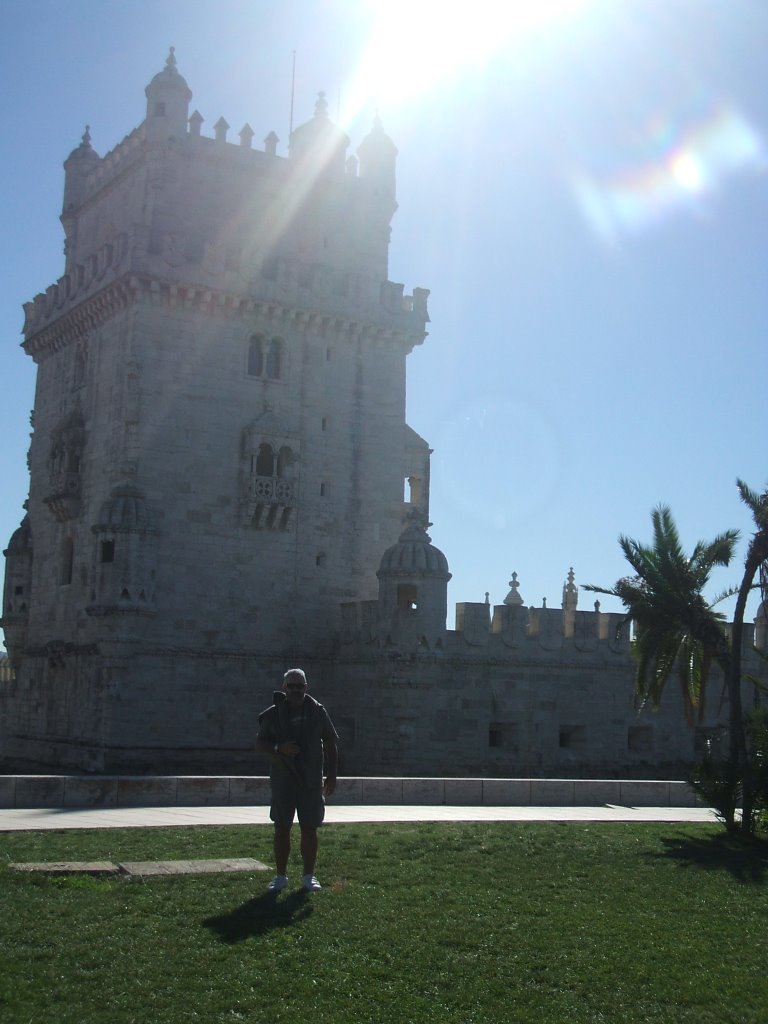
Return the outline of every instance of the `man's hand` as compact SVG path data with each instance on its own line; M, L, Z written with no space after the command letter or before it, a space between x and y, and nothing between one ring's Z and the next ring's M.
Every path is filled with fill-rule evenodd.
M286 741L279 744L279 753L290 756L294 756L300 753L300 747L295 741Z
M330 797L334 792L336 788L336 779L331 777L327 777L324 784L323 789L323 793L325 797Z

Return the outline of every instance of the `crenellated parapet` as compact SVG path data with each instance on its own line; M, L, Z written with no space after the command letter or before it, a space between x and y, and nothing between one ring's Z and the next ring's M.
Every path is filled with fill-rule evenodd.
M118 278L119 270L127 270L127 243L122 235L117 244L104 246L92 259L61 278L32 301L25 304L24 350L36 359L52 346L58 350L86 334L131 301L143 301L210 315L262 319L321 336L329 335L404 344L408 351L426 338L425 324L426 298L416 304L412 296L403 297L399 308L362 300L348 312L358 312L358 317L340 315L330 299L325 300L297 278L282 281L282 287L273 282L262 283L253 297L230 291L126 272ZM344 274L331 272L331 276L341 278Z
M58 320L70 310L85 302L122 273L128 265L129 240L125 233L121 233L111 242L103 245L84 261L73 268L31 301L24 304L25 319L23 333L28 340L54 321Z

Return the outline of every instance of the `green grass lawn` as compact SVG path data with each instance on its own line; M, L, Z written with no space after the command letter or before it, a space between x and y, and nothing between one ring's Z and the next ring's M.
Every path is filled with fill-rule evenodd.
M264 893L270 874L141 879L31 876L9 872L9 860L136 860L254 856L271 864L271 829L266 826L5 834L0 837L0 1015L1 1024L156 1024L257 1022L472 1022L725 1024L768 1021L768 843L737 844L715 825L460 823L456 824L330 825L322 831L318 873L325 890L309 897L298 890L300 870L294 867L291 887L276 899Z

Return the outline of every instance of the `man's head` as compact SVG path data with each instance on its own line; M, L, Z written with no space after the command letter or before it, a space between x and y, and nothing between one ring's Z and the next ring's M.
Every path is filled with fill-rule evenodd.
M307 688L307 682L305 674L303 670L298 668L288 670L283 677L283 689L286 693L289 702L295 705L300 705L304 700Z

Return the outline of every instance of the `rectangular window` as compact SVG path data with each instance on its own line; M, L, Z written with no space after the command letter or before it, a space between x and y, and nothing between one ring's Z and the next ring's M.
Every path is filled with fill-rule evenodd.
M115 546L114 540L105 540L101 542L100 557L100 561L103 563L110 563L114 562Z
M584 749L586 744L586 728L582 725L561 725L559 729L559 747L562 749L569 749L579 751Z

